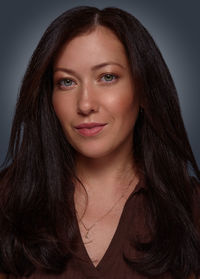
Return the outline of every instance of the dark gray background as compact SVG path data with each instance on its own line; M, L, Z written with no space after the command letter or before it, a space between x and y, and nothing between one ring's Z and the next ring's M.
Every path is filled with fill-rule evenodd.
M150 32L160 49L174 79L178 91L183 118L193 151L200 166L200 127L199 123L200 113L199 107L200 101L199 89L200 45L200 19L199 15L200 7L200 2L197 0L188 1L170 0L165 1L161 0L129 0L115 1L109 0L105 1L91 0L68 1L58 0L50 1L52 0L23 0L13 1L5 0L0 2L1 6L0 17L0 32L1 36L0 51L0 80L1 84L0 91L0 163L2 163L5 156L8 145L12 120L17 96L22 78L31 55L43 33L52 20L69 8L82 5L96 6L100 8L108 6L114 6L126 10L136 16Z

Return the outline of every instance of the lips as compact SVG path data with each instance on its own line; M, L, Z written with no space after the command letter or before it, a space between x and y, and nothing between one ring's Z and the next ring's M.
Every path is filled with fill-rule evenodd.
M105 126L107 124L105 123L98 123L93 122L89 123L83 123L77 126L74 127L78 129L87 128L88 129L101 126Z
M92 136L96 135L101 131L102 131L104 127L107 123L83 123L75 127L77 132L82 135L85 136Z

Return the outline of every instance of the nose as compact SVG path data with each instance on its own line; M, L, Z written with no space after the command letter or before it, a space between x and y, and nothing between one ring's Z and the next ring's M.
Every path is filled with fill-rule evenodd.
M95 87L88 84L84 84L86 85L82 85L82 86L80 89L77 100L77 110L78 114L84 115L88 115L92 112L97 112L99 107L97 97L95 94Z

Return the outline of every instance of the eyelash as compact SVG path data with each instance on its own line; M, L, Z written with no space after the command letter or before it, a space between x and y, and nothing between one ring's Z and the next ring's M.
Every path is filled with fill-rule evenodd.
M118 79L119 79L119 76L115 74L111 73L104 73L104 74L100 76L100 80L101 79L107 75L114 77L114 81L112 80L113 81L108 81L108 83L112 83ZM107 83L107 82L106 81L106 83Z
M119 76L115 74L109 73L105 73L101 75L99 80L100 80L107 75L114 77L115 78L110 81L105 81L106 85L112 84L112 83L116 82L119 78ZM73 85L68 86L64 85L62 85L62 82L66 81L70 81L75 82L73 79L67 78L63 78L59 79L56 83L57 86L62 89L62 87L69 88Z

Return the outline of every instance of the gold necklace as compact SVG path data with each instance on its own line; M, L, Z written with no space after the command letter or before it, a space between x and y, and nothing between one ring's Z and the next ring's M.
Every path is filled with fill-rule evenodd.
M125 195L129 187L136 177L135 175L134 177L129 183L126 189L122 195L120 197L109 210L94 223L88 228L89 227L86 227L82 220L78 215L78 212L76 211L79 221L77 222L80 222L83 226L86 231L85 235L84 236L88 241L89 237L88 235L91 229L104 218L110 213L117 204ZM93 240L89 241L92 242L92 241Z

